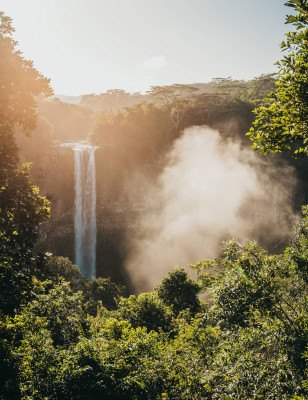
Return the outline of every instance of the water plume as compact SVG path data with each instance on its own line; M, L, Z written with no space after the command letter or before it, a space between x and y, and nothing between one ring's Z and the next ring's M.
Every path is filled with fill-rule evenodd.
M293 169L282 162L277 163L261 157L249 148L244 148L238 141L222 139L218 131L205 127L193 127L186 130L181 138L176 141L167 158L167 164L155 185L150 186L145 200L147 211L137 222L129 236L129 253L126 268L137 290L151 290L169 270L179 265L185 265L207 258L213 258L219 256L221 249L220 241L234 238L239 241L261 239L264 243L272 244L284 240L296 218L292 210L292 189L296 183Z

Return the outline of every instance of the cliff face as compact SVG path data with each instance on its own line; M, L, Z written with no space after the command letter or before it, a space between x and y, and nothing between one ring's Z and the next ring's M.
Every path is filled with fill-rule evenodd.
M136 219L144 209L142 186L137 186L132 190L130 171L123 172L123 167L119 168L121 164L121 149L97 149L96 160L96 186L97 196L96 207L97 229L96 264L97 276L110 276L113 280L126 284L129 288L129 282L123 267L124 261L128 250L125 245L128 232L133 226ZM40 188L40 193L50 200L51 214L50 219L41 226L41 236L38 246L40 250L67 257L74 261L75 234L74 229L75 199L74 156L71 148L62 147L55 143L32 168L32 182Z

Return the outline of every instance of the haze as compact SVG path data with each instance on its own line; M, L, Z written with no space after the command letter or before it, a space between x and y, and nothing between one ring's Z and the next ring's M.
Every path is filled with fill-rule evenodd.
M249 79L262 74L275 71L274 62L281 58L279 45L287 29L284 25L286 9L282 0L214 0L68 0L27 0L2 0L1 9L9 16L13 18L13 24L16 30L15 38L19 43L25 57L34 61L35 67L50 79L56 94L77 95L91 93L98 93L115 88L121 88L131 92L147 90L151 85L163 85L178 83L206 82L215 77L225 77L230 76L235 79Z
M218 131L205 126L187 128L182 137L177 140L167 157L168 161L157 183L149 187L147 200L149 207L148 212L143 214L129 234L130 252L126 267L136 288L140 290L152 290L167 273L171 269L179 265L185 266L207 258L211 259L219 256L221 251L221 241L233 238L239 241L263 239L263 243L277 244L287 236L291 226L296 220L296 216L292 209L292 194L296 185L295 170L286 163L276 164L260 157L250 149L242 147L235 139L229 140L223 139Z

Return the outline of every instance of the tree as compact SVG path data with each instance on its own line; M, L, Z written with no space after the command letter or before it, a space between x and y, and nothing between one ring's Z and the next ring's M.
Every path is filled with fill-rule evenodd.
M38 260L33 248L37 239L39 223L48 216L48 204L46 200L39 196L37 188L32 185L29 179L29 166L18 167L18 148L15 141L15 130L18 126L28 134L36 127L36 98L41 95L52 95L52 90L49 85L49 80L45 78L33 67L33 63L24 59L16 48L17 44L12 38L13 29L10 18L0 12L0 149L0 290L1 296L0 309L5 313L13 311L21 302L23 297L30 292L31 278Z
M158 296L156 292L153 293L143 293L138 296L132 295L128 298L122 298L119 304L118 315L123 319L127 319L134 328L141 327L146 327L149 332L153 330L157 331L161 330L169 333L174 327L172 324L172 312L163 302Z
M38 279L42 280L50 280L54 283L58 283L62 280L69 282L72 290L76 291L81 290L86 286L87 282L82 276L80 271L78 267L71 262L68 258L64 257L60 257L52 256L48 255L45 259L43 264L41 268L37 273Z
M169 273L161 282L156 288L157 294L167 306L171 306L176 316L182 311L189 309L192 315L201 310L201 305L198 296L201 290L199 284L192 280L188 275L184 268L177 268Z
M295 25L296 30L286 34L287 39L281 43L281 49L287 53L281 61L276 64L280 67L279 79L276 83L276 90L269 95L266 105L255 110L256 116L253 126L248 134L254 143L253 148L257 149L263 154L267 152L280 152L284 149L289 150L295 158L301 155L308 154L308 43L308 0L290 0L285 3L286 6L290 7L295 11L295 15L287 15L286 23Z
M182 84L175 84L167 86L155 86L151 87L151 90L147 92L152 97L161 104L162 108L166 111L170 119L171 123L171 129L175 129L179 128L182 121L185 115L187 114L191 107L193 102L193 93L198 90L196 87L188 85Z
M86 283L84 290L84 296L87 302L87 312L92 315L96 315L98 309L102 306L109 310L117 309L117 304L121 296L124 296L125 292L125 286L112 282L110 278L106 278L98 277L100 278L95 278L91 281Z
M11 18L5 16L3 12L0 12L0 75L1 79L0 94L1 99L0 110L0 120L2 128L6 127L20 125L28 134L36 127L36 97L43 95L52 95L52 90L49 84L49 80L41 75L33 66L33 62L24 59L21 55L20 51L16 50L17 42L12 39L12 35L14 31Z

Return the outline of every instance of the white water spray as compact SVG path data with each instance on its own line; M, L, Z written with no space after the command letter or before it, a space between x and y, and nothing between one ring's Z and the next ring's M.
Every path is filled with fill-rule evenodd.
M83 276L88 279L92 279L96 274L96 191L95 168L95 153L96 147L77 143L68 143L61 146L73 147L74 155L75 195L75 217L74 221L75 235L75 263L79 268Z

